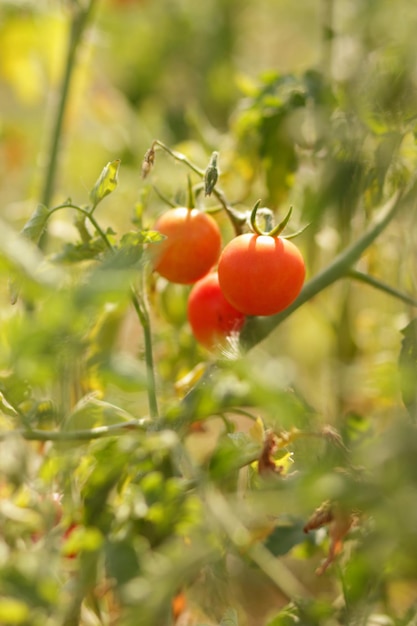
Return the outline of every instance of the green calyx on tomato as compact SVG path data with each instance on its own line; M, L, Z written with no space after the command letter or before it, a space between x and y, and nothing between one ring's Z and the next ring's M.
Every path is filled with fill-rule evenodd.
M291 206L287 214L281 222L266 232L261 230L258 224L257 219L257 214L260 206L261 200L258 200L255 204L251 212L249 220L253 232L259 235L267 235L273 237L278 237L285 228L289 221L292 213L292 208Z
M255 232L237 236L226 245L220 257L218 266L219 284L226 299L238 310L247 315L267 316L281 312L293 302L301 291L305 277L305 265L303 257L298 248L287 238L279 236L291 217L291 209L282 222L268 232L261 231L256 222L256 213L260 205L259 201L252 211L250 222Z
M162 214L155 224L154 229L165 235L165 239L153 245L151 249L151 259L154 270L171 282L182 284L192 284L208 273L215 265L219 257L221 249L221 233L216 221L209 215L194 208L178 207L169 210Z
M197 341L207 348L212 349L219 345L224 344L227 337L240 331L245 321L245 316L227 301L221 290L217 272L211 272L193 285L188 298L187 315L193 334Z

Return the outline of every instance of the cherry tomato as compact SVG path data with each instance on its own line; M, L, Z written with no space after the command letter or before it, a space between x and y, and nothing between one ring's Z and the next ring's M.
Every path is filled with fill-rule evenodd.
M217 272L213 272L204 277L194 285L190 292L188 302L187 312L188 318L193 334L199 343L210 349L214 347L218 344L224 343L226 337L233 332L237 332L242 328L245 318L243 314L235 309L225 298L220 288Z
M221 249L221 234L218 225L211 216L196 209L190 209L179 207L166 211L157 221L154 228L166 236L164 240L152 245L151 251L153 266L157 272L171 282L183 284L192 284L208 273L217 262Z
M301 290L305 277L305 266L303 258L298 248L290 240L280 237L250 233L241 235L233 239L225 246L219 261L218 270L220 286L227 300L238 310L247 315L273 315L287 308L295 299Z

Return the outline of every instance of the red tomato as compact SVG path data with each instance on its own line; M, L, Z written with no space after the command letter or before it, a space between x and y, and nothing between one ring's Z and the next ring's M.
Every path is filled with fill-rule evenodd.
M196 283L191 290L188 301L187 313L189 322L193 333L197 341L209 349L220 343L224 343L225 338L233 332L237 332L242 328L245 318L245 316L234 308L225 298L220 288L217 272L209 274Z
M221 249L221 235L218 225L211 216L196 209L189 209L181 207L169 210L162 215L157 221L154 228L166 236L164 240L152 245L151 252L154 270L171 282L183 284L192 284L208 273L217 262Z
M219 260L218 272L220 285L226 299L237 309L246 315L273 315L287 308L295 299L301 290L305 276L305 266L303 258L297 247L289 240L279 237L251 233L238 236L229 242L224 249Z

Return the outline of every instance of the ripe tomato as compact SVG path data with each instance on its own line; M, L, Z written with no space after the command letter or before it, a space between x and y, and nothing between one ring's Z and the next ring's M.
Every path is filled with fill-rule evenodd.
M217 262L221 249L221 234L218 225L211 216L196 209L190 209L179 207L166 211L157 221L154 228L166 236L164 240L152 245L151 251L153 266L157 272L171 282L183 284L192 284L208 273Z
M237 332L242 328L245 318L243 314L235 309L225 298L220 288L217 272L213 272L204 277L194 285L190 292L188 302L187 313L189 322L193 333L198 342L210 349L214 347L218 344L224 343L225 338L233 332Z
M297 247L290 241L278 236L252 234L240 235L229 242L225 247L220 257L218 269L220 286L227 300L237 309L246 315L270 315L278 313L288 307L295 299L301 290L305 276L305 266L303 258Z

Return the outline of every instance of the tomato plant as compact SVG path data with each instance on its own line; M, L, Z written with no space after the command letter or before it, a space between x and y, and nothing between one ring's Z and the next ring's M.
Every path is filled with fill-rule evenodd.
M280 312L289 306L299 294L303 285L305 276L305 265L303 257L298 248L290 241L279 235L288 220L289 215L276 229L272 229L270 233L263 233L255 224L257 205L254 206L251 222L255 229L254 233L245 233L231 240L224 249L220 257L218 270L220 286L227 300L237 309L246 315L257 316L269 316Z
M245 316L229 303L224 296L219 284L218 275L216 271L205 276L193 286L188 299L187 316L193 333L198 342L208 348L212 348L218 343L224 343L225 338L238 331L242 328L245 318Z
M153 227L167 238L154 245L151 252L153 267L159 274L171 282L183 284L192 284L201 278L210 271L217 261L221 248L221 235L218 225L211 216L196 209L190 209L183 207L177 207L162 214Z
M84 30L99 0L83 0L60 16L68 41L68 59L63 64L62 90L41 159L44 180L31 210L25 201L28 187L11 192L19 159L9 158L13 128L5 118L0 138L3 220L0 231L1 320L0 347L0 624L43 626L132 626L229 625L238 626L415 624L417 576L416 508L417 402L417 320L406 321L417 311L413 262L416 180L414 25L386 3L350 3L349 23L359 10L358 33L349 30L338 5L337 24L325 24L324 64L296 74L268 71L255 82L238 81L245 94L226 131L210 132L218 123L208 108L209 128L193 108L193 87L204 110L202 90L230 83L222 41L232 50L232 2L130 2L131 10L107 13L107 24L119 23L123 49L106 45L112 57L88 92L76 127L112 153L87 198L81 196L96 162L74 135L62 177L57 175L63 134L72 135L77 97L67 113L68 91L75 66L92 55L77 54ZM19 55L18 3L8 2L3 29L5 72L0 72L0 93L7 96L6 115L15 110L4 77L14 73L27 94L19 121L26 152L24 170L32 174L31 136L26 136L31 87L47 85L30 45ZM300 221L312 223L300 250L280 233L290 217L263 233L248 205L261 193L272 208L294 202ZM55 56L55 19L44 28L45 3L27 2L23 8L26 32ZM158 160L156 176L115 196L120 166L123 182L137 180L142 137L159 119L174 148L154 138L141 166L144 180ZM124 63L133 83L130 98L119 98L107 69L134 49L145 72L140 76ZM160 56L170 80L161 80L157 70L164 29L171 34L170 50L195 52L190 74L181 75L177 57ZM281 3L272 10L281 16L285 5L309 25L313 3ZM185 43L197 20L212 40L213 47ZM257 39L278 41L279 19L263 20ZM247 24L275 3L247 0ZM175 112L154 106L166 81L169 85ZM181 107L189 104L195 140L185 141ZM158 232L149 229L169 197L188 208L167 210L157 223ZM178 187L178 169L187 168L189 198ZM326 20L339 0L322 0ZM347 39L355 55L339 55ZM141 5L141 20L132 20L134 4ZM146 15L158 28L158 36L147 28ZM118 133L128 112L129 132ZM220 257L220 232L228 243ZM239 307L225 297L234 290ZM409 29L410 50L401 47ZM304 255L310 279L304 286ZM186 75L205 79L197 87ZM272 210L262 210L266 221L273 218ZM396 42L395 19L402 25Z

